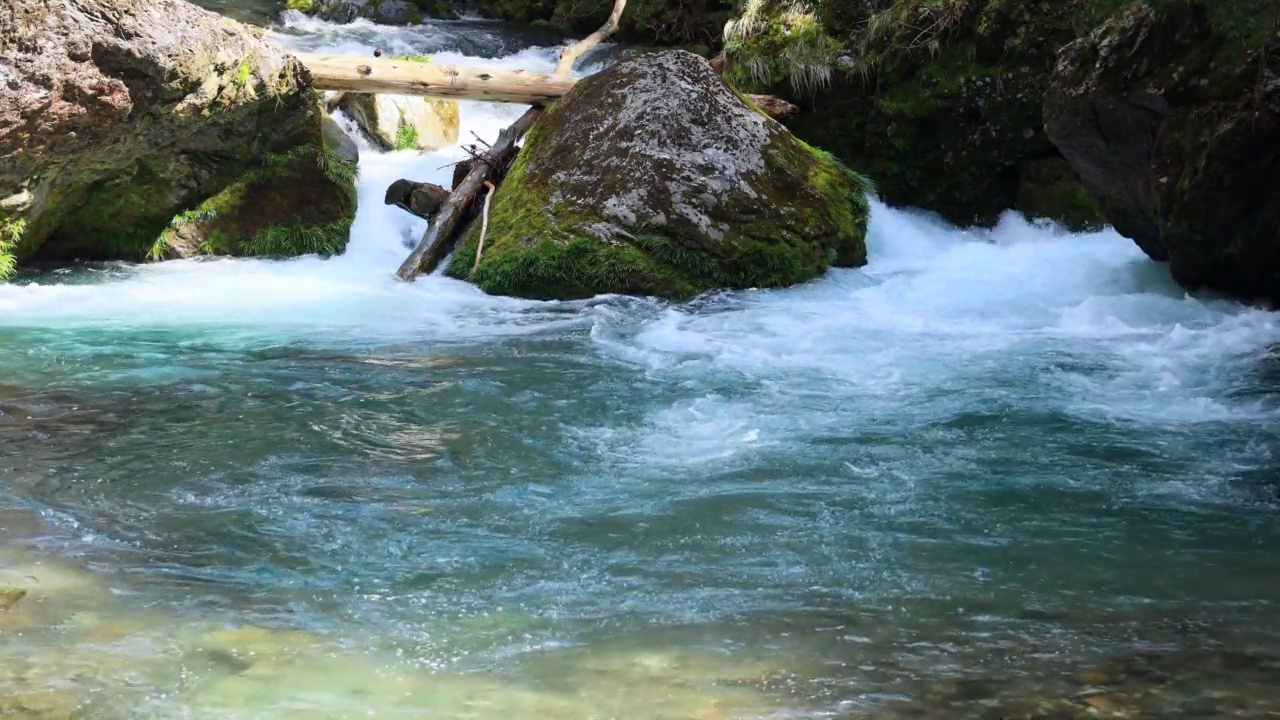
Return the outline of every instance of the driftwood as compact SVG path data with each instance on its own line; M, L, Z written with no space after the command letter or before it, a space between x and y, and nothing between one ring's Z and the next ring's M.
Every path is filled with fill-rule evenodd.
M487 193L484 201L481 232L477 247L473 268L473 272L479 268L482 258L486 238L489 219L489 213L492 197L496 189L494 183L486 180L483 185L487 188Z
M522 70L503 70L365 57L300 53L295 56L308 70L315 89L367 93L384 93L545 105L566 94L574 85L575 79L527 72Z
M439 208L417 248L404 262L397 272L397 276L404 281L412 281L422 274L428 274L434 270L446 253L451 239L482 186L495 168L510 162L514 156L517 141L532 127L543 111L535 107L530 109L512 125L501 133L497 141L488 151L477 154L481 159L474 165L463 181L456 186L448 198Z
M604 25L586 38L571 46L562 52L553 76L560 78L567 77L578 59L616 32L619 26L621 18L626 6L627 0L615 0L614 6L609 17Z

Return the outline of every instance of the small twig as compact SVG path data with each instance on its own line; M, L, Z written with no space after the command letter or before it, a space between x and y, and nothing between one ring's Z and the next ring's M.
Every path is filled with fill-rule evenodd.
M487 148L492 148L492 146L482 138L473 130L471 133L476 139L479 143L483 145Z
M485 243L489 218L489 211L491 199L495 190L495 185L490 181L486 180L483 184L488 189L483 208L481 233L473 267L473 272L479 268Z

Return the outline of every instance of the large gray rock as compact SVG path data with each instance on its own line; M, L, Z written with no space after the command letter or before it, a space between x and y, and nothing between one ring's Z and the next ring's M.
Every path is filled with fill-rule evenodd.
M1226 33L1214 8L1183 2L1163 4L1159 13L1146 6L1118 15L1094 32L1062 48L1045 103L1046 128L1051 139L1094 195L1101 199L1114 226L1156 260L1169 260L1174 277L1187 288L1209 288L1246 299L1280 302L1280 40L1271 15L1257 14L1254 26Z
M780 287L812 279L833 265L851 267L864 264L868 183L826 155L797 140L781 125L749 105L722 82L705 59L684 51L669 51L628 60L580 82L569 95L548 109L526 140L525 145L494 200L483 264L471 272L478 232L474 230L447 270L453 275L470 279L488 292L538 298L576 298L602 293L652 294L681 299L711 288Z
M352 167L329 152L323 142L317 93L309 89L304 67L263 41L260 32L178 0L10 0L0 5L0 257L142 259L197 252L243 254L265 230L314 238L317 228L329 233L328 246L345 244L345 227L354 213ZM174 244L169 229L195 220L218 223L218 232L201 235L199 244Z

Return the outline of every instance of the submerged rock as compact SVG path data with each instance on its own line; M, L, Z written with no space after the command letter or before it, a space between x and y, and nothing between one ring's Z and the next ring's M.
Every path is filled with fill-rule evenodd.
M5 587L0 587L0 611L4 611L9 609L25 598L27 594L27 590L21 588Z
M712 288L783 287L818 277L831 266L854 267L866 262L867 182L831 158L795 139L784 127L753 108L722 83L705 60L682 50L631 59L580 82L568 96L550 108L534 128L494 200L482 264L471 272L480 230L475 226L447 269L450 275L471 280L487 292L533 298L578 298L605 293L648 294L681 299Z
M354 212L353 169L322 143L319 97L308 86L304 67L266 43L259 32L179 0L13 0L0 7L0 238L0 271L4 271L4 259L152 259L196 253L246 253L251 242L270 228L307 233L348 223ZM220 237L208 232L196 243L170 231L214 210L223 222ZM216 199L236 186L256 191L285 184L291 187L250 207ZM345 244L345 232L331 233L338 244Z
M407 95L373 95L365 93L343 93L330 101L329 106L341 109L376 143L387 150L438 150L458 142L458 101L439 98L415 97Z
M1280 34L1272 14L1249 12L1242 6L1233 17L1228 2L1220 8L1176 1L1157 11L1145 6L1121 15L1061 50L1045 108L1048 134L1094 194L1103 200L1113 225L1155 259L1169 261L1175 279L1188 288L1205 287L1239 297L1280 303L1280 78Z

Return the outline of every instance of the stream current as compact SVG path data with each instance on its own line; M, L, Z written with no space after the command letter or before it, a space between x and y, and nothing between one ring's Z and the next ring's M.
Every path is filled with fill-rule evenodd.
M425 224L381 203L385 187L400 176L445 183L461 151L381 153L363 148L359 210L348 251L335 260L212 260L33 272L0 289L0 585L28 592L0 615L0 716L112 718L724 718L1269 717L1280 711L1280 531L1274 487L1280 469L1279 316L1226 301L1188 296L1130 242L1111 232L1072 235L1009 215L993 231L954 229L925 215L874 205L866 269L838 271L792 290L719 293L682 305L617 296L562 304L496 298L437 275L406 286L391 277ZM281 44L336 53L433 54L438 61L550 70L556 54L483 23L442 23L406 29L292 19L276 30ZM524 108L462 102L462 135L494 139Z

